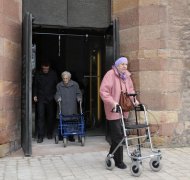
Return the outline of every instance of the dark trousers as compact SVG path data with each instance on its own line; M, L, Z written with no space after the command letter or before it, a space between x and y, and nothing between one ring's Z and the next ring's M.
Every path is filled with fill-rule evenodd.
M109 154L111 154L120 142L122 140L123 136L123 134L121 126L121 120L119 119L117 120L109 120L108 122L108 126L111 140L111 144ZM123 148L122 143L121 145L114 154L114 158L115 162L116 165L122 163L123 161Z
M37 123L37 131L38 137L42 137L42 139L45 135L46 132L48 135L52 135L54 129L55 121L55 104L54 100L47 102L39 101L37 104L37 118L38 116ZM47 130L45 130L45 128L47 125Z

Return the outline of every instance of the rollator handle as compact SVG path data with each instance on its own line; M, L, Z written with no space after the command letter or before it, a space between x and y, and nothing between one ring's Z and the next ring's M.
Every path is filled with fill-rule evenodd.
M139 94L141 93L138 91L134 92L136 93L129 93L128 96L133 96L134 97L138 95Z
M82 101L79 101L80 109L80 114L82 114Z
M118 103L112 110L112 112L118 113L119 111L120 113L120 107Z
M59 110L59 114L61 114L61 101L58 101Z
M127 95L129 96L133 96L133 97L137 96L137 93L131 93Z

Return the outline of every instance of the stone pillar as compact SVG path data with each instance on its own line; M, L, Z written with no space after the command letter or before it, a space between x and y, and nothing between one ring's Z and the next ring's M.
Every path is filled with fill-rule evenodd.
M189 48L190 36L190 20L189 9L190 5L188 1L182 1L178 0L174 1L170 0L112 0L113 10L113 16L119 17L120 23L120 46L121 54L128 56L130 60L130 64L129 68L133 75L136 89L141 91L140 98L141 102L148 106L149 113L148 117L151 124L152 133L157 132L153 139L157 145L174 146L172 145L178 146L190 144L190 136L188 132L190 129L190 122L189 118L190 114L190 108L189 104L190 100L189 71L189 64L190 52Z
M20 148L21 144L21 51L22 19L21 14L22 16L22 0L0 0L0 157L4 156L9 153L16 150L16 149Z

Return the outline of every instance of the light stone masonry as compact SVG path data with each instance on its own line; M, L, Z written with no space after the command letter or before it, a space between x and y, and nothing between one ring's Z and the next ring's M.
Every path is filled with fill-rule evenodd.
M160 143L167 146L190 145L189 132L190 127L184 124L189 124L190 105L190 75L189 71L190 65L189 61L190 57L190 17L189 13L190 5L189 1L182 1L178 0L174 1L170 0L141 0L137 1L129 0L127 1L113 1L113 17L118 17L120 24L120 53L129 57L129 69L132 73L132 77L135 83L135 88L140 91L140 97L141 102L146 104L154 113L160 124L162 131L160 135ZM182 131L179 137L177 129L178 128ZM168 132L171 136L167 136ZM172 129L169 128L171 124Z

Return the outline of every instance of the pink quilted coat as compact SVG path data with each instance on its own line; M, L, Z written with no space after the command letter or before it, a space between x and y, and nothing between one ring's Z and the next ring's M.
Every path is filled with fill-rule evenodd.
M104 77L101 83L100 90L100 96L104 103L104 108L107 120L113 120L120 119L121 117L120 113L118 113L112 112L113 107L114 109L115 103L119 103L120 94L121 92L120 81L121 79L121 83L123 91L125 92L127 87L127 92L130 93L135 93L133 83L130 77L131 73L128 71L126 71L127 79L124 81L119 77L118 72L114 69L116 68L113 68L107 72ZM125 118L129 117L128 116L128 112L125 112L124 115Z

